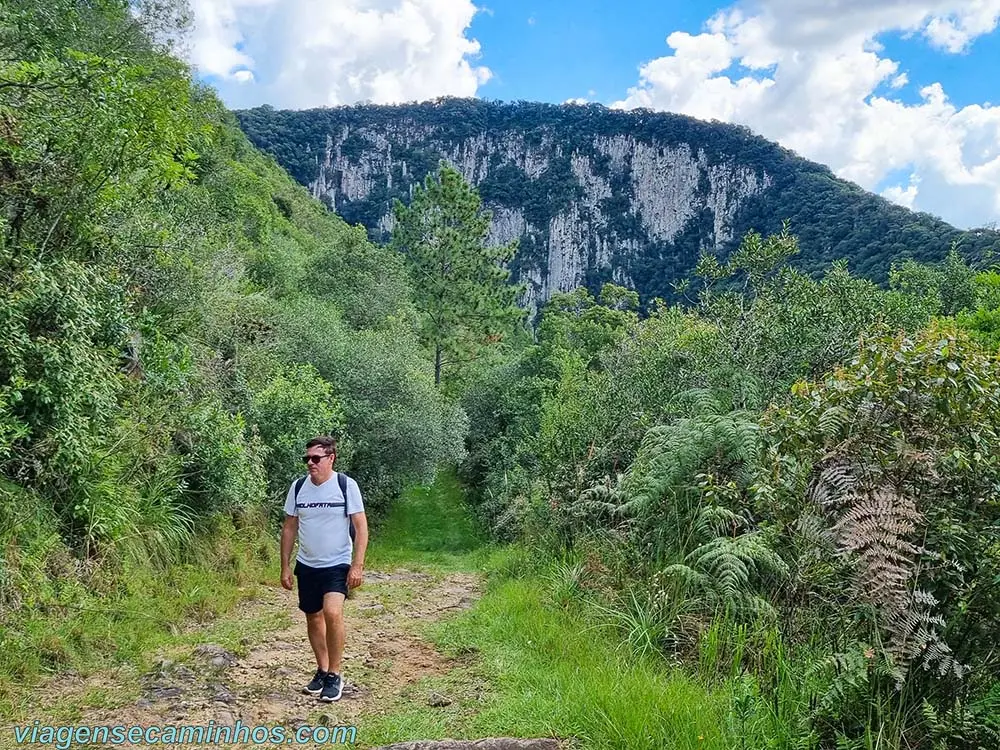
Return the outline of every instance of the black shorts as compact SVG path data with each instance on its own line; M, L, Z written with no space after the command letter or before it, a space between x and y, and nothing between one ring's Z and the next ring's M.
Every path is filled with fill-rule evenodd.
M347 577L350 568L350 564L345 564L321 568L315 568L296 561L294 572L298 582L299 609L308 614L316 613L322 609L324 595L329 592L338 592L347 597L348 593Z

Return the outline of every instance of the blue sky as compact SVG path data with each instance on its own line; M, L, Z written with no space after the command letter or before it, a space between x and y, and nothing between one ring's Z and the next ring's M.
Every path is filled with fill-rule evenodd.
M698 34L706 20L731 4L694 0L685 3L638 0L620 4L601 0L577 0L570 15L564 3L506 0L485 4L472 21L469 33L482 44L482 61L495 75L477 93L486 98L559 102L596 93L590 99L609 104L621 98L636 81L639 64L665 54L667 33L678 30ZM991 101L1000 105L1000 32L977 37L964 54L945 54L923 41L896 31L876 36L889 57L902 61L911 83L897 94L909 104L919 101L919 87L936 82L942 83L952 102L959 106Z
M573 0L191 0L196 26L189 59L232 108L265 104L292 109L353 103L418 101L444 95L555 102L586 100L626 109L644 107L740 124L834 170L838 175L913 209L928 211L964 228L1000 223L1000 0L742 0L736 3Z
M647 0L616 4L603 0L579 0L572 5L572 13L567 13L565 3L504 0L500 2L488 2L472 21L470 34L482 44L482 62L494 73L494 78L481 87L478 93L486 98L559 102L597 92L595 100L609 103L622 97L630 86L635 84L640 63L663 54L667 49L665 39L668 31L681 30L697 32L717 8L714 4L701 2L682 3Z

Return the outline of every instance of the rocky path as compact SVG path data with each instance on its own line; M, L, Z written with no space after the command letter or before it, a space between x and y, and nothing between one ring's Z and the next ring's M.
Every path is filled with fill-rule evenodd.
M192 644L158 656L157 668L147 674L97 674L84 678L61 678L57 689L41 691L42 714L64 713L67 705L75 706L73 725L233 725L237 720L248 726L355 726L365 718L400 709L400 705L449 706L452 697L420 688L426 678L443 677L463 666L460 659L446 657L420 635L421 626L470 607L479 595L480 580L471 573L432 574L420 571L398 570L388 573L371 572L345 606L348 636L345 650L343 699L328 705L300 692L315 670L302 616L296 607L295 594L275 586L265 588L260 598L248 601L225 617L237 633L243 623L274 623L274 627L253 628L231 650L209 640L198 642L201 629L192 628L187 635ZM501 749L506 747L549 748L556 744L495 744L467 746ZM252 742L227 746L235 748L262 747ZM445 747L419 742L405 747ZM358 747L369 746L360 733L357 738Z

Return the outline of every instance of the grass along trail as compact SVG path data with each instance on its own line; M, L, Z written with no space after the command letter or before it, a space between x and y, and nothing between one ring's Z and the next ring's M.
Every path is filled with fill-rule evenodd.
M444 474L433 487L411 489L373 539L365 583L345 605L348 633L344 664L345 691L341 702L327 705L299 692L315 668L294 594L273 583L209 625L190 625L156 653L151 670L98 671L85 677L61 676L37 691L37 701L18 724L34 722L85 725L126 724L225 724L304 726L357 726L356 747L370 748L407 740L498 737L557 737L565 748L674 748L696 750L740 747L727 720L729 695L709 692L678 670L667 670L662 663L634 659L623 650L614 630L596 625L582 605L553 600L561 567L522 547L491 548L477 535L454 479ZM0 743L13 747L13 733L5 730Z

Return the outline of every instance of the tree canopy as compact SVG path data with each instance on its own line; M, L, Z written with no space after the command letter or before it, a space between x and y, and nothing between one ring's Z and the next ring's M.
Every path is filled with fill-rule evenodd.
M478 194L453 167L443 163L434 175L428 175L423 184L414 189L408 206L397 200L394 206L394 224L391 247L405 255L412 280L415 301L422 319L421 338L432 351L436 384L476 357L482 350L503 340L523 314L516 304L517 290L507 283L509 272L504 265L513 257L517 244L488 245L490 213L483 210Z

